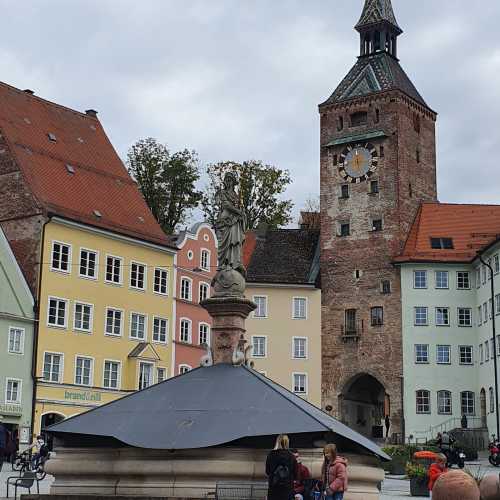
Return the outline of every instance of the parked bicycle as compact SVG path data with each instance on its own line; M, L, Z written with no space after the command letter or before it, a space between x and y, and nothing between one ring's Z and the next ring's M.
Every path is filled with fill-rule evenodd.
M40 458L37 464L34 464L31 452L31 449L29 449L17 454L12 464L12 470L20 473L27 472L35 472L37 480L39 481L43 480L46 476L45 467L46 462L50 459L50 454L49 452L45 455Z

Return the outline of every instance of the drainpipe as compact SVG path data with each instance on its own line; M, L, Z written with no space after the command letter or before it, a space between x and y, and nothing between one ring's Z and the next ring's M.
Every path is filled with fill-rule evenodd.
M491 300L492 308L491 312L492 318L493 347L494 351L493 355L494 365L495 396L495 404L497 439L500 438L500 427L499 402L498 398L499 394L498 382L497 359L497 345L496 330L495 307L495 299L494 276L493 267L483 259L482 254L477 254L482 264L486 266L490 270L491 293Z

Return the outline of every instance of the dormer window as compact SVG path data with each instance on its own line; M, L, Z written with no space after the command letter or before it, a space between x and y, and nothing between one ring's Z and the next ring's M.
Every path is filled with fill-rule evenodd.
M453 249L454 247L452 238L433 238L435 237L431 238L431 248L434 249Z
M356 127L361 126L366 124L368 120L368 113L365 111L361 111L359 112L353 113L350 118L351 120L351 127Z

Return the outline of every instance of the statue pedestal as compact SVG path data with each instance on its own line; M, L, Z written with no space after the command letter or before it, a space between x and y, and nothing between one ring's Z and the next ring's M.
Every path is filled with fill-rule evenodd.
M256 305L251 301L244 297L232 296L215 296L202 302L201 306L206 309L213 319L211 344L213 351L213 360L214 364L221 363L233 363L233 354L237 350L240 339L245 332L245 320L252 311L256 309Z

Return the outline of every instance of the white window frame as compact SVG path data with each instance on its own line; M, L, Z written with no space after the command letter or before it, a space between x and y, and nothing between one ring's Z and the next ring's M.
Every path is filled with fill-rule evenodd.
M258 359L264 359L268 357L268 339L266 335L252 335L251 340L252 353L252 357ZM256 355L254 352L254 339L264 339L264 355Z
M470 271L457 271L456 274L456 284L457 290L471 290L471 275ZM459 275L462 274L467 274L468 276L468 282L469 286L467 287L460 287L459 284Z
M435 308L435 325L441 327L449 327L451 323L450 312L450 308L445 306L438 306L436 307ZM447 315L448 322L446 323L438 323L438 309L448 310Z
M210 272L211 260L211 252L210 250L205 248L201 248L200 251L200 267L203 271ZM205 266L203 264L203 256L205 251L208 255L207 260L209 265Z
M135 311L131 311L129 315L129 339L132 340L142 342L147 342L148 336L148 315L144 313ZM144 337L142 338L138 337L134 337L132 334L132 319L134 315L143 317L144 319L144 332L143 330Z
M479 344L479 348L480 364L483 364L484 362L484 346L481 342L481 344Z
M49 296L47 303L47 326L51 328L62 329L67 329L68 325L69 308L70 302L69 300L61 297ZM65 303L64 325L53 324L49 322L50 312L50 301L52 300L60 301Z
M461 413L466 415L467 416L475 416L476 414L476 396L474 391L461 391L460 394L460 403ZM471 412L467 411L467 412L464 411L463 398L464 394L470 395L472 394L473 411ZM467 405L467 409L469 409L469 405Z
M292 298L292 319L295 320L307 320L308 318L308 298L303 296L296 296ZM302 317L303 316L296 316L295 303L295 302L301 300L303 300L305 305L304 306L304 312L306 314Z
M489 413L492 414L495 412L495 393L493 387L489 387L488 391L489 397Z
M436 345L436 364L441 365L451 365L452 363L452 354L451 345L438 344L440 345ZM448 361L444 362L439 360L440 347L441 348L447 348L448 356Z
M185 317L181 317L179 320L179 341L183 343L186 343L191 344L192 342L192 320L189 318ZM188 331L188 341L182 340L182 324L185 320L189 326Z
M200 281L198 284L198 303L202 302L201 291L202 286L207 288L207 299L210 298L210 284L206 283L207 282Z
M50 261L50 271L66 274L71 274L72 258L72 245L68 243L57 240L52 240L51 248ZM54 267L53 265L54 261L54 244L65 246L69 248L68 255L68 269L66 270Z
M9 326L8 330L7 349L8 353L12 355L20 356L24 355L24 348L26 332L25 328L14 326ZM11 341L11 335L16 333L20 333L19 346L19 351L12 350L10 349ZM15 338L14 340L14 348L15 346Z
M482 305L480 305L477 307L478 315L478 326L481 326L483 322L483 318Z
M123 286L124 265L124 261L123 257L118 256L110 254L106 254L104 266L104 279L105 283L115 286ZM107 280L107 273L108 259L115 259L120 261L119 281L117 282L113 280ZM113 267L114 270L114 264Z
M169 319L164 317L156 316L155 314L151 323L152 327L152 342L158 344L166 345L168 343L169 335ZM165 340L161 340L159 336L158 339L155 339L155 321L158 320L166 323L165 334Z
M118 360L115 360L107 358L103 360L103 364L102 381L103 388L114 390L121 390L121 380L122 362ZM117 387L111 387L110 385L106 385L105 375L105 371L106 363L114 363L118 365L117 376ZM110 376L110 380L111 382L111 378Z
M498 253L493 256L493 263L494 273L495 275L500 273L500 256Z
M301 360L307 360L308 358L308 337L300 336L293 336L292 339L292 359ZM303 340L304 342L304 356L296 356L296 351L295 349L296 345L296 341L300 341L298 340Z
M79 251L78 270L78 276L81 278L90 280L97 281L99 276L99 252L95 250L84 247L80 247ZM86 275L81 273L81 266L82 252L86 252L95 254L95 275L94 277ZM88 270L88 265L87 268Z
M81 387L93 387L94 371L95 358L89 356L76 354L74 362L74 385ZM83 366L82 369L82 383L77 383L77 365L78 359L90 361L90 367L89 384L83 384Z
M6 377L5 382L5 403L8 404L21 404L22 402L22 379L15 378L11 377ZM18 383L17 398L16 400L9 399L7 396L8 392L8 386L9 382L14 382Z
M160 267L156 267L154 268L153 277L153 293L163 296L168 296L169 294L169 273L167 269L164 269ZM161 290L161 281L162 283L161 274L165 273L166 277L165 290L167 291L163 292ZM158 291L156 288L156 273L160 271L160 285Z
M430 354L430 348L429 344L415 344L414 349L415 364L420 365L427 365L429 364ZM420 361L419 362L417 352L418 354L418 349L416 349L420 346L425 346L426 348L426 361Z
M192 301L193 287L193 279L186 276L182 276L180 280L180 299L186 301ZM183 282L188 282L189 284L189 291L188 298L183 297Z
M168 371L166 367L156 367L156 383L160 383L166 381L168 377ZM163 380L158 380L160 379L159 374L160 370L161 371L164 373Z
M123 336L124 329L125 313L123 309L115 307L109 306L108 305L105 309L104 326L104 332L105 336L119 338ZM108 311L110 311L111 310L116 312L120 312L121 316L120 325L120 332L119 334L111 333L107 332L107 323ZM113 321L113 331L114 329L114 319Z
M459 345L458 351L459 357L459 364L463 366L470 366L474 365L474 346L470 345ZM464 362L462 360L462 354L461 350L462 348L466 349L470 349L471 358L471 362L470 363Z
M137 380L138 384L137 386L138 390L144 390L154 385L155 383L155 364L152 362L144 361L140 361L137 366ZM143 365L147 365L151 367L150 374L150 378L149 382L151 382L145 387L141 388L141 368Z
M436 270L435 273L435 289L444 290L448 290L449 288L449 271L441 270ZM446 277L446 286L438 286L438 273L443 273Z
M292 375L292 392L297 395L303 396L307 396L308 394L308 374L304 372L293 372ZM301 376L305 377L304 378L304 391L296 391L295 377L299 377Z
M415 391L416 414L431 414L432 410L431 399L431 393L429 390L425 389L419 389ZM427 397L428 403L428 408L427 410L423 409L419 410L419 406L418 401L419 397L419 393L423 393L425 392ZM423 398L423 394L420 396L422 400ZM424 407L423 403L421 406Z
M43 351L42 378L42 382L56 383L61 384L64 379L64 353L59 352L47 351ZM45 356L47 355L56 356L60 356L60 360L58 377L57 381L47 380L43 378L45 371ZM50 365L53 366L53 363Z
M413 273L413 288L416 289L427 289L428 287L428 274L427 270L414 270ZM417 273L424 273L425 277L425 286L416 286L417 284L416 279Z
M130 260L129 275L129 287L133 290L144 292L147 290L147 281L148 268L147 264L146 264L142 262L132 260L131 262ZM134 265L143 268L143 287L135 286L132 283L132 268ZM137 278L136 276L136 281L140 281Z
M462 328L471 327L473 326L473 312L472 308L468 307L458 307L457 310L457 325ZM460 311L462 310L468 310L470 313L470 320L468 324L461 324L460 321Z
M414 309L414 326L428 326L429 324L429 308L426 306L415 306ZM426 313L426 319L425 323L417 323L417 309L425 309Z
M437 392L437 414L440 415L452 415L453 411L453 401L452 392L447 390L440 390L438 391ZM440 411L440 396L445 396L449 402L449 411Z
M93 331L94 310L94 306L93 304L80 301L76 301L74 302L73 313L73 330L76 331L86 333L92 333ZM76 311L77 305L86 306L90 307L89 329L79 328L76 325Z
M268 302L268 296L266 295L254 295L253 298L253 302L257 304L257 308L253 311L252 316L255 319L266 319L269 317L268 310L269 305ZM258 304L257 303L257 299L264 299L265 309L265 314L263 315L257 315L257 313L260 309Z
M201 331L200 331L202 326L206 327L207 329L207 345L210 346L211 344L211 325L205 322L199 322L198 327L198 344L201 345L202 345L201 339L200 337Z

